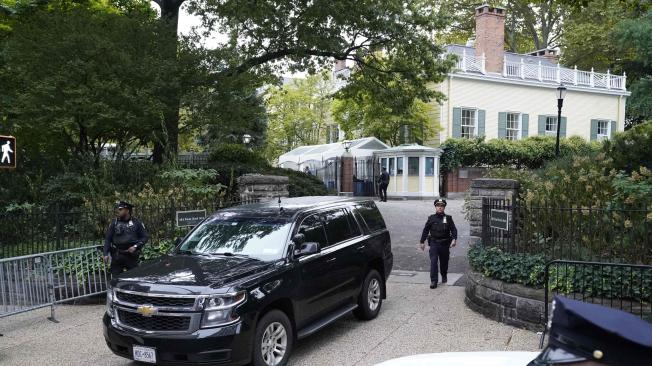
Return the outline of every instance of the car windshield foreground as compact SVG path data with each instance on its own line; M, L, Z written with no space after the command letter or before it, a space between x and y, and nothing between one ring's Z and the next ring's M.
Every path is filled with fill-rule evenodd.
M215 218L207 221L191 233L177 249L178 254L216 255L233 256L245 256L264 261L272 261L281 259L284 253L284 248L287 242L291 225L288 221L260 218L247 218L227 220Z
M144 363L175 366L203 364L270 366L286 366L295 343L352 313L360 320L373 320L380 313L386 294L386 281L393 267L390 235L381 214L373 201L329 196L290 198L284 199L281 209L275 201L221 209L189 233L172 254L148 261L133 269L113 278L107 293L106 311L103 320L106 345L117 355Z

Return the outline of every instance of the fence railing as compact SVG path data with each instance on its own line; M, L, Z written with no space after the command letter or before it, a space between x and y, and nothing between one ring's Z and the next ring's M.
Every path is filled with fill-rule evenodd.
M0 215L3 229L3 233L0 237L0 258L14 257L102 244L105 236L106 230L114 216L113 206L98 205L90 207L67 210L59 209L40 211L6 213ZM205 210L209 214L219 209L236 205L257 202L253 200L185 202L176 202L172 200L164 203L156 204L137 205L134 209L134 216L143 221L150 235L150 243L155 245L162 240L172 240L176 237L184 235L190 228L176 226L176 211Z
M509 200L495 199L484 199L483 204L483 242L488 245L496 246L511 253L520 253L541 254L550 259L642 264L652 264L652 212L646 207L572 207L547 204L533 204L516 201L514 205ZM507 231L491 223L492 212L508 211L510 224Z
M100 294L106 291L109 280L106 266L102 260L101 248L97 246L86 247L19 257L0 259L0 318L46 307L50 307L50 320L55 321L55 305L78 299Z
M572 299L590 303L598 304L625 311L652 322L652 266L646 265L625 264L560 260L555 260L548 263L545 267L544 320L544 331L541 337L540 347L542 348L547 329L550 312L550 296L554 294L561 294Z

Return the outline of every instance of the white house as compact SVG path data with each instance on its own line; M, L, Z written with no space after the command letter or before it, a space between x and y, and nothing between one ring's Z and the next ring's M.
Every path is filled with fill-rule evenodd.
M448 52L458 55L457 67L444 81L435 87L448 98L442 105L432 102L440 121L433 121L443 128L438 137L428 141L427 145L436 146L449 137L465 138L476 137L516 139L538 135L555 135L559 125L561 137L576 135L589 140L609 138L616 132L624 129L626 97L631 94L625 89L626 76L570 68L559 65L557 52L551 49L539 50L526 55L504 52L505 9L483 5L475 9L476 35L474 44L447 46ZM556 89L561 83L568 89L563 104L561 123L557 121L557 104Z

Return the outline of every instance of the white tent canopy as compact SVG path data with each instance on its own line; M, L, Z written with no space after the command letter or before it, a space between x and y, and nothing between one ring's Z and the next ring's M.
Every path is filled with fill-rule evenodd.
M342 142L328 144L303 146L294 149L280 156L278 162L280 167L288 168L298 170L303 164L312 165L317 165L322 162L342 156L345 151L344 146ZM375 137L368 137L354 140L351 140L351 146L349 150L353 157L358 158L371 158L375 151L386 149L390 147Z

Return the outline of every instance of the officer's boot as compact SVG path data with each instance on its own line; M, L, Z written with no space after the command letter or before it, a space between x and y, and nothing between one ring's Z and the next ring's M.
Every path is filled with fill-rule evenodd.
M446 284L447 282L447 275L442 275L442 284Z
M431 282L430 287L430 289L436 289L437 287L437 282L435 281L436 282Z

